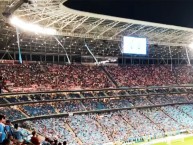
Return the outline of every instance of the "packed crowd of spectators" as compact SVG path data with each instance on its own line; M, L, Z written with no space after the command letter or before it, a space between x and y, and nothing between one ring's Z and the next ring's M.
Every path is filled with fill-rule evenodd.
M8 86L9 84L9 89L14 92L27 91L48 90L48 91L55 90L66 90L71 89L73 89L71 90L83 88L81 89L92 88L106 88L113 87L113 85L101 68L97 66L81 65L53 65L25 64L21 65L17 64L10 64L6 65L0 65L0 76L2 76L5 81Z
M84 111L86 110L81 102L82 101L74 100L76 101L61 102L57 102L52 105L54 105L54 109L55 107L59 113L66 113L71 112Z
M34 130L29 131L29 130L22 128L17 123L13 125L11 121L9 120L5 120L7 119L5 115L1 114L0 115L0 144L3 145L40 145L65 145L67 144L66 140L58 140L58 138L52 138L46 137L44 141L43 139L44 137L37 134L36 130L37 128ZM64 138L65 132L60 128L58 127L56 128L60 130L56 130L61 133L63 136ZM41 129L43 129L39 127L38 133L39 131L39 134ZM69 134L67 134L67 137L69 137ZM71 140L73 140L73 137L71 137ZM48 125L47 122L46 125ZM50 126L49 130L51 128ZM27 124L26 122L25 124ZM51 133L50 131L49 133ZM35 123L34 124L35 126Z
M187 128L188 127L192 128L193 126L193 118L192 118L185 113L175 107L169 106L164 106L166 107L162 107L162 108L166 114L168 114L170 116L177 122L181 125Z
M184 129L183 128L183 126L177 123L171 118L166 115L161 109L162 108L150 108L146 109L140 110L141 113L146 116L151 120L158 126L166 132L180 130Z
M190 94L173 94L171 95L158 95L142 96L144 95L138 96L134 96L119 98L103 98L93 99L71 100L66 100L48 103L42 102L31 104L29 104L19 105L19 109L29 116L33 117L35 116L48 115L60 113L78 112L87 111L103 110L110 109L120 109L124 108L141 107L146 106L161 105L170 104L181 103L185 103L192 102L192 95ZM31 100L37 100L37 98L41 99L43 101L48 99L44 98L48 95L43 95L39 94L39 97L37 94L35 99L31 99L35 97L31 95L27 98ZM15 102L19 102L19 100L17 100L22 98L20 95L19 98L15 97L15 98L14 102L13 99L8 99L9 101L11 100L11 103ZM16 118L22 118L19 116L13 116ZM17 110L15 110L19 113L20 115L22 113ZM55 95L54 95L50 97L52 98L57 96ZM9 109L4 109L6 110L13 109L6 107ZM10 111L11 112L15 113L15 111ZM4 110L3 107L2 106L2 110Z
M50 104L44 103L42 104L34 104L28 105L30 104L26 105L20 106L20 109L28 115L33 117L35 116L39 116L52 114L56 114L55 108Z
M54 65L49 64L45 65L35 64L8 64L6 65L0 65L0 74L8 87L4 91L8 90L13 92L17 92L26 91L24 92L47 90L47 91L56 90L68 90L85 89L89 89L106 88L115 87L104 70L100 66L88 65ZM180 66L174 67L171 71L171 67L167 65L149 65L147 66L135 65L133 66L106 66L105 68L110 75L111 78L117 82L119 86L159 86L177 84L187 84L192 83L191 67L186 66Z
M69 116L68 118L52 119L46 119L29 122L31 121L26 122L39 133L46 137L52 139L57 138L58 142L62 142L63 140L67 140L71 144L80 144L77 142L82 142L84 144L95 144L97 145L105 142L118 141L116 140L132 141L137 139L142 140L147 137L148 138L162 137L168 132L178 132L181 130L185 130L193 127L193 114L191 110L193 109L193 105L175 105L169 106L147 108L133 109L118 111L111 112L107 113L91 114ZM0 108L0 114L4 114L7 118L11 120L15 120L23 118L26 118L25 114L30 117L60 113L67 113L79 111L86 111L123 108L137 106L159 105L165 103L165 104L174 103L179 103L184 102L189 100L186 95L182 94L183 95L175 95L173 96L169 95L155 96L138 96L128 97L120 99L116 98L112 99L108 98L102 99L103 98L95 99L80 100L66 101L62 101L51 103L37 103L29 105L20 105L19 109L14 107L4 107ZM52 135L56 135L56 137Z
M70 145L77 144L82 141L83 145L90 144L98 145L103 143L119 141L129 141L144 140L147 138L156 138L163 137L170 132L177 135L180 131L187 130L193 126L193 119L192 115L193 115L190 111L193 107L193 105L174 105L176 106L154 107L155 108L136 109L117 111L106 113L94 113L70 116L66 118L44 119L40 120L28 121L27 122L32 128L36 128L36 131L47 137L52 138L58 138L58 141L67 140Z
M172 71L171 68L169 65L147 65L149 66L141 65L134 65L132 66L107 66L105 67L107 71L111 74L112 78L121 86L159 86L177 84L188 84L192 82L191 67L186 66L182 66L174 67Z
M17 109L16 108L6 107L1 107L0 110L0 114L4 114L6 118L12 121L15 120L26 118L26 116L21 112Z
M157 95L153 96L155 95L149 96L147 97L149 101L151 101L153 104L158 105L165 104L180 103L185 103L191 101L188 99L190 95L184 94L172 94L170 95Z
M73 145L78 145L78 142L76 138L76 135L71 132L65 125L66 119L64 118L51 118L49 119L44 119L31 121L27 121L26 124L31 127L31 128L35 130L40 134L53 141L56 140L59 142L63 142L64 140L68 142L68 144Z

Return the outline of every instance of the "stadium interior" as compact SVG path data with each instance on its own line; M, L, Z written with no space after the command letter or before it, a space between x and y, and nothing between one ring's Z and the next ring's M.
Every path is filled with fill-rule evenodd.
M193 60L192 43L193 29L189 28L154 23L96 14L75 10L65 6L66 1L56 0L0 0L0 45L0 144L5 145L80 145L193 145ZM145 55L139 54L143 46L135 46L135 42L141 38L145 43ZM135 54L131 53L124 53L124 49L126 45L132 46L128 50L138 49L139 53ZM123 40L126 35L132 40L132 44L124 44Z

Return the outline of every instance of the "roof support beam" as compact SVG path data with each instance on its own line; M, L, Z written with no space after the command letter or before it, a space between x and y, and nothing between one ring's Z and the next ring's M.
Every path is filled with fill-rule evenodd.
M85 17L81 20L83 21L81 22L77 25L71 30L71 34L73 32L80 26L87 20L89 19L89 17Z
M67 22L59 29L61 30L71 23L73 21L79 16L77 15L73 15L73 17L70 17L65 20L65 21L69 21ZM70 21L67 20L72 19Z
M150 33L156 29L158 28L156 27L154 27L154 28L149 31L148 31L142 34L145 35L146 35Z
M72 14L67 14L69 15L65 15L59 19L57 19L51 23L45 26L48 27L58 22L67 17L71 15Z
M174 38L167 40L170 42L173 40L177 39L181 37L183 37L188 34L190 33L188 32L184 33L183 33L175 37L172 37Z
M106 21L104 19L100 19L98 20L92 24L90 25L95 25L93 27L88 30L85 34L87 34L97 27L98 26L103 22Z
M117 36L117 35L126 30L133 25L135 24L128 24L130 25L126 25L125 28L123 28L116 33L111 37L113 37Z
M175 31L171 33L170 34L163 37L162 36L160 40L159 38L159 42L161 40L165 40L163 39L173 37L172 35L180 31L181 30L176 30L178 31Z
M98 35L98 37L102 35L113 28L115 26L120 22L114 22L110 24L109 23L109 27L107 27L107 29L104 27L105 30L101 33Z
M146 26L142 26L137 30L136 30L129 34L129 35L133 35L134 34L145 27Z
M64 15L64 14L59 13L58 15L57 13L54 15L45 17L33 22L34 23L38 23L45 20L52 18L53 18Z

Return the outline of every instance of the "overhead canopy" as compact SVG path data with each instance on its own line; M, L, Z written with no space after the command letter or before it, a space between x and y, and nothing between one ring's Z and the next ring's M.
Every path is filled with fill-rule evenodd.
M65 5L65 1L61 2L60 0L34 0L32 5L28 5L30 4L25 4L15 12L15 15L19 16L20 18L31 22L40 24L46 27L52 27L57 29L60 35L91 38L97 39L110 40L121 41L123 36L128 36L129 35L148 38L150 44L166 45L177 46L183 46L188 44L192 42L193 36L193 29L169 25L160 24L148 22L134 20L115 17L102 15L100 14L96 14L74 10L66 7Z
M121 43L123 36L127 36L146 37L149 44L154 44L160 46L164 45L167 46L181 47L185 47L192 42L193 38L193 29L189 28L175 26L141 21L134 20L115 17L79 11L68 8L65 5L66 0L65 1L55 0L32 0L33 4L23 4L19 9L15 11L14 15L19 17L22 21L23 20L46 27L55 28L60 36L62 41L62 37L65 36L74 39L65 39L67 47L71 48L74 46L76 50L81 50L79 43L80 42L82 43L85 38L88 38L89 42L95 42L95 47L104 47L103 43L108 42L106 43L112 42L109 48L117 46L113 51L115 54L119 50L118 46L121 46ZM9 47L16 45L16 41L13 41L15 33L15 29L4 23L1 16L1 29L0 43L2 39L4 46L9 44ZM32 40L31 41L28 39L33 39L33 41L44 39L43 42L46 42L47 46L44 46L49 48L55 49L55 44L52 44L50 38L37 36L32 36L28 33L29 34L24 34L20 37L26 42L22 48L27 47L31 44ZM10 4L12 0L0 0L1 5L5 6ZM35 46L42 48L42 42L41 42ZM49 47L46 39L50 42ZM75 53L74 51L71 52ZM11 42L11 44L8 43Z

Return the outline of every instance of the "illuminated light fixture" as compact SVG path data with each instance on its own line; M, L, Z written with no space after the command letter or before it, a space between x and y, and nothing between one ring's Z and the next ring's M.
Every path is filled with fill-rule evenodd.
M33 32L37 34L41 34L52 35L56 35L56 31L57 32L55 29L49 28L44 28L40 26L35 24L31 24L23 21L24 20L21 20L18 18L14 16L13 15L10 19L10 23L14 26L19 28L25 31Z
M189 44L189 48L192 48L193 50L193 42Z

